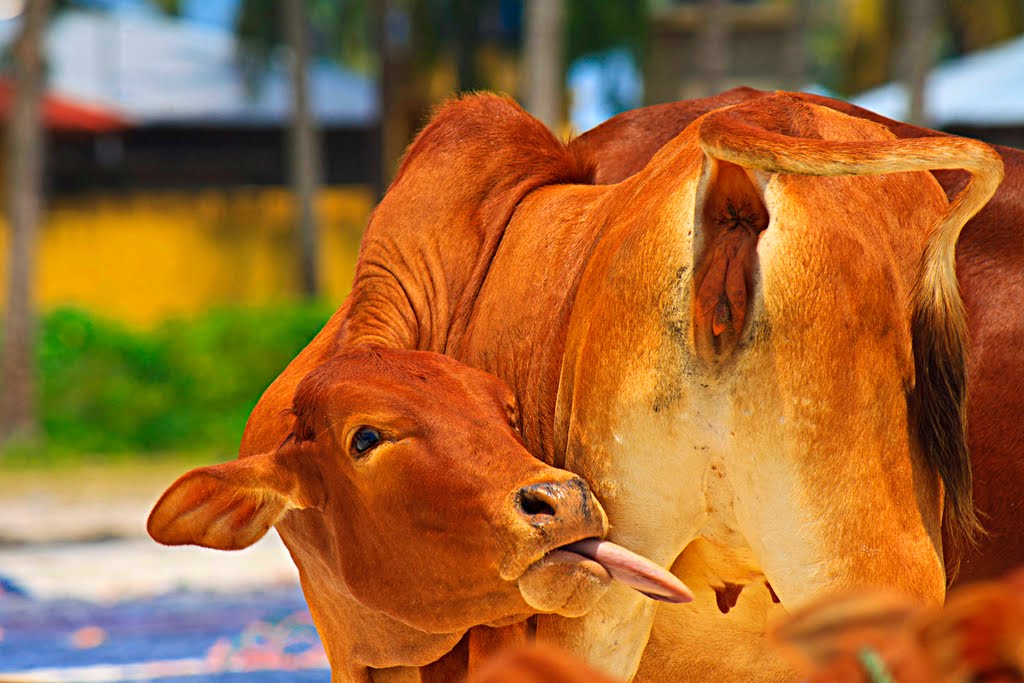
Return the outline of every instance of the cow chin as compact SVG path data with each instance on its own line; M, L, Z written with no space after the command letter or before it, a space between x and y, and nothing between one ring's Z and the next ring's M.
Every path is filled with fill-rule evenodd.
M524 600L532 608L541 613L553 613L568 617L578 617L588 612L604 594L612 580L607 570L598 563L571 552L555 550L531 565L518 580L519 589Z

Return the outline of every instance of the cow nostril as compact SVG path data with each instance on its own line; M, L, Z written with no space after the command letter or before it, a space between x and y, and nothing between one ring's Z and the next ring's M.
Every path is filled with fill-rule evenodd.
M545 485L541 484L522 488L518 493L517 504L521 512L530 517L554 517L556 513L552 498L552 494Z
M524 497L521 502L520 508L527 514L532 516L543 515L554 516L555 512L554 508L544 500L528 497Z

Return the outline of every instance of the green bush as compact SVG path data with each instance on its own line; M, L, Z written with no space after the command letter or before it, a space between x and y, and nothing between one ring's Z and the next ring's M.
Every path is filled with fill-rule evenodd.
M42 319L38 348L41 418L49 447L81 453L104 453L212 448L235 450L247 416L265 388L322 327L333 310L325 304L299 304L261 309L217 309L191 320L170 320L152 331L140 332L75 309L58 309Z

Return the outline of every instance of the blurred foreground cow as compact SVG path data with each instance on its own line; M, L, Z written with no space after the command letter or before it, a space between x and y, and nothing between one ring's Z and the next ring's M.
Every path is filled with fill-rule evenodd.
M789 656L807 683L1019 683L1024 680L1024 570L1019 570L1005 581L984 583L953 591L943 608L926 607L901 594L862 592L828 597L798 610L771 629L771 640ZM577 659L550 647L536 645L510 649L491 659L469 683L611 683Z
M466 615L482 624L507 625L524 613L502 618L457 599L475 582L493 586L504 609L521 599L541 615L535 633L623 679L636 672L655 618L654 603L614 583L594 605L597 588L571 601L550 582L541 592L486 582L503 572L501 526L482 523L500 509L552 515L543 504L460 506L480 494L459 463L484 459L490 432L511 429L493 414L468 411L433 374L417 374L415 359L385 380L365 374L366 360L352 351L406 357L412 348L443 354L494 374L510 387L523 443L546 463L581 474L609 514L610 537L684 576L700 596L693 605L664 607L640 676L655 680L784 680L791 673L768 649L764 624L779 605L797 605L840 587L883 585L939 603L945 593L940 525L966 538L975 525L963 436L965 322L954 276L954 246L962 226L993 194L1003 172L999 157L982 143L946 138L900 141L882 127L783 94L711 113L669 141L641 171L617 185L594 186L599 167L584 146L560 143L510 101L480 95L445 106L412 146L366 232L351 296L312 344L274 381L251 416L241 448L244 458L218 480L229 492L254 459L261 459L259 488L276 494L273 513L260 518L262 526L276 522L295 559L338 679L366 677L365 668L428 663L425 677L474 663L474 643L523 637L521 628L474 630L461 640ZM182 489L151 530L176 528L179 515L192 535L187 540L206 543L205 528L219 525L218 507L202 512L204 472ZM423 402L431 405L430 458L418 478L407 475L418 420L399 420ZM965 168L973 179L950 205L928 168ZM323 482L324 499L290 496L290 465ZM306 398L315 379L337 373L351 379L332 398ZM391 588L436 583L439 598L415 602ZM333 439L334 447L292 451L284 463L278 447ZM355 447L364 427L384 446ZM394 506L409 517L408 524L391 531ZM503 482L501 500L530 482ZM306 405L327 413L311 421Z
M1018 683L1024 680L1024 571L1019 570L1004 581L980 583L955 590L942 610L924 608L903 596L880 593L862 593L832 597L802 609L772 631L773 640L782 647L811 683L875 683L882 680L897 683Z
M954 591L942 609L922 607L918 602L899 594L860 592L829 597L803 608L771 629L771 640L788 654L807 683L1019 683L1024 680L1024 569L1005 580L972 585ZM611 683L579 660L550 647L537 645L512 648L486 663L469 683Z

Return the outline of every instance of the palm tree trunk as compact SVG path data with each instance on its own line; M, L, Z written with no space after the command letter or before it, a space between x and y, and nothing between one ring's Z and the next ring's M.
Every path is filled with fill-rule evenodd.
M809 0L791 0L792 14L790 20L787 43L783 60L784 76L783 80L786 88L792 91L797 91L807 85L806 64L806 38L808 30L809 16L813 8L813 3Z
M525 101L528 110L557 133L563 121L562 109L563 105L565 13L564 0L526 0L526 31L524 41L525 71Z
M378 82L378 133L375 175L377 198L381 198L387 190L405 146L409 140L411 132L408 125L409 91L412 84L409 76L410 46L408 37L404 36L400 26L412 22L408 8L402 3L389 0L374 0L374 31L379 63Z
M297 204L299 221L298 231L302 293L311 298L319 295L319 282L317 261L318 245L318 220L316 203L321 183L321 164L317 126L311 110L308 81L309 51L305 0L290 0L281 3L285 33L291 53L290 66L292 101L292 111L289 135L289 154L291 183Z
M473 91L482 87L476 63L476 55L480 42L480 22L481 4L480 0L460 0L455 5L454 19L456 33L455 50L455 57L457 81L457 90L465 92Z
M728 40L725 0L703 0L703 12L698 40L700 52L700 67L705 95L710 96L717 94L723 89L728 70Z
M935 29L937 17L937 9L935 0L906 0L904 7L905 11L906 58L908 97L908 119L910 123L924 127L928 126L925 98L925 87L928 74L932 67L935 56Z
M0 404L0 443L13 439L33 439L38 433L35 380L33 282L37 230L41 214L42 175L44 146L41 106L44 76L42 46L43 34L50 8L49 0L26 1L13 51L13 104L7 131L7 216L10 234L8 297L4 345L2 400Z

